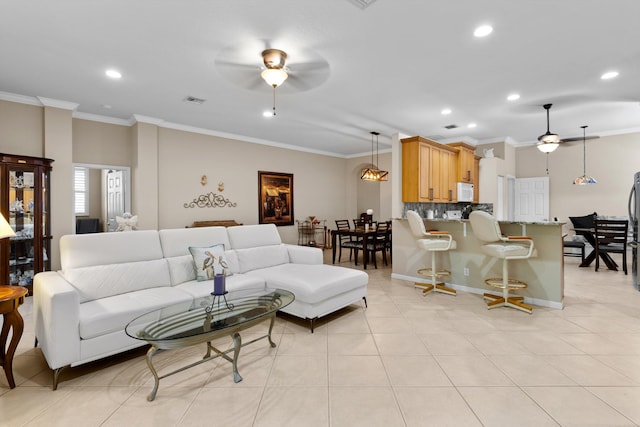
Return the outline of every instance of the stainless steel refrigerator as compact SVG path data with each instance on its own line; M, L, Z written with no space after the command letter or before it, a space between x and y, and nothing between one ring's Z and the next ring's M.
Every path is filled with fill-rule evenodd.
M629 218L633 232L633 237L629 244L632 249L632 268L633 282L636 289L640 291L640 281L638 269L638 258L640 254L638 250L638 217L640 214L640 172L637 172L634 176L634 182L630 193L628 205L629 213Z

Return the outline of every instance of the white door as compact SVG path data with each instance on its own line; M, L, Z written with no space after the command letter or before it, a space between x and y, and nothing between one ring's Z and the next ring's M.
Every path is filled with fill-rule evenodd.
M124 212L124 194L123 171L119 170L110 170L107 174L106 187L107 185L107 207L108 231L115 231L117 227L116 216L122 216Z
M507 204L507 221L515 221L515 184L516 178L512 176L507 176L507 198L506 196Z
M497 178L497 192L496 205L494 210L494 214L497 220L504 220L504 177L499 175Z
M515 181L515 221L524 221L537 222L549 220L549 177L538 177L536 178L517 178Z

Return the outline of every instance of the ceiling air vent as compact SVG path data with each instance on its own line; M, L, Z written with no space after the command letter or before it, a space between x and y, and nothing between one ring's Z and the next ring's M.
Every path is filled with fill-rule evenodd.
M351 3L364 10L365 9L375 2L375 0L347 0Z
M454 129L459 127L460 126L453 124L451 124L444 127L449 130Z
M183 100L183 102L198 104L200 105L207 101L204 99L191 96L186 96Z

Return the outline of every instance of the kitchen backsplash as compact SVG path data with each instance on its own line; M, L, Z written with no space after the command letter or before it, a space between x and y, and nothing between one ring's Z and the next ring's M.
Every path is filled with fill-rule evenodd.
M449 211L462 211L462 217L466 219L471 211L476 210L483 210L493 215L493 203L422 203L408 202L410 203L404 203L403 212L403 218L406 218L406 214L407 210L415 210L423 218L428 218L428 211L432 211L434 218L443 218L443 214L445 214Z

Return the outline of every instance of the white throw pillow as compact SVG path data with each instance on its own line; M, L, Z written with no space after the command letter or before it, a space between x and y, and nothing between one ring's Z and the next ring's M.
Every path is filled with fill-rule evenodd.
M229 267L224 254L225 250L223 244L219 244L209 247L189 247L189 250L193 258L196 269L196 280L199 281L212 280L216 274L223 274L228 275L229 271Z

